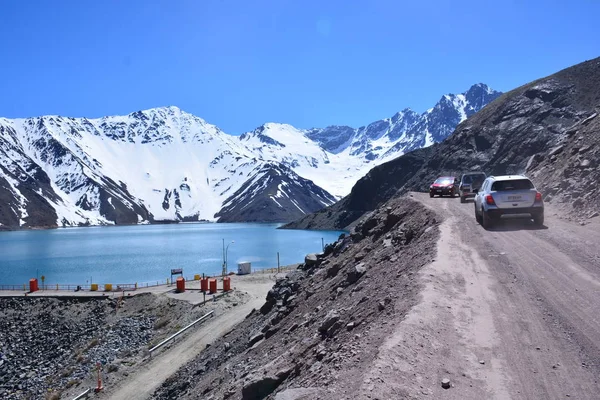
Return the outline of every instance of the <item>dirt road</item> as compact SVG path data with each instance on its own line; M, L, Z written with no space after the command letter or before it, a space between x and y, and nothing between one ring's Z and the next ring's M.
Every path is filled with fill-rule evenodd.
M461 205L458 199L442 198L430 199L428 195L412 194L414 198L444 215L436 260L423 269L421 277L424 287L420 304L413 309L379 350L377 358L365 377L366 382L381 382L380 387L362 385L360 398L389 398L390 393L406 398L482 399L600 399L600 228L598 224L579 226L556 218L548 208L546 214L546 227L539 229L524 221L506 221L488 232L475 222L472 201ZM451 379L452 388L445 390L440 387L443 378Z
M150 398L154 391L169 377L176 373L179 368L196 357L207 345L230 330L247 316L253 308L259 309L264 302L265 296L274 283L274 278L264 274L258 274L254 276L248 276L241 279L237 277L232 282L236 290L242 290L250 295L250 301L241 304L225 313L217 314L197 328L192 328L192 332L175 341L172 345L168 345L161 349L142 365L132 374L116 386L108 388L98 397L114 400L146 399ZM211 310L207 306L207 311Z

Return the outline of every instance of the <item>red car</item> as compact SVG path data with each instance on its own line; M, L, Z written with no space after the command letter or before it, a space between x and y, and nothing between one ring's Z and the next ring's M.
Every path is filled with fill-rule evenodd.
M429 191L430 197L434 197L435 195L439 195L440 197L444 195L449 195L453 197L459 193L459 182L457 177L452 176L438 177L431 186Z

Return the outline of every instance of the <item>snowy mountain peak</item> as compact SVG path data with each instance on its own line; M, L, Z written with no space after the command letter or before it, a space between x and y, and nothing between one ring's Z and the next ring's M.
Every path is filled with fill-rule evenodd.
M407 116L419 116L416 112L409 108L406 108L401 111L397 112L391 119L392 123L396 123Z
M181 116L192 118L200 118L188 113L176 106L171 105L169 106L165 106L155 107L143 110L139 110L135 112L129 114L128 116L137 116L141 114L149 116L156 115L165 115L183 117ZM108 118L120 117L118 116L109 116Z
M455 101L456 98L460 98L462 96L470 101L477 101L481 99L486 99L492 97L497 97L501 92L496 91L492 89L487 85L482 83L477 84L473 85L466 91L462 93L458 94L452 94L450 93L442 96L439 102L448 101Z
M214 125L210 124L201 118L186 112L174 106L169 106L137 111L125 116L111 116L87 120L90 124L107 133L108 137L114 140L124 141L132 143L151 143L157 145L163 145L178 140L186 142L210 140L210 137L222 133L220 129Z
M306 131L298 129L289 124L273 123L267 123L258 127L253 131L242 134L239 138L243 143L254 148L258 148L261 143L264 144L276 146L283 148L290 146L306 145L311 146L315 146L315 143L305 135Z
M289 124L281 123L269 122L262 125L265 129L266 130L296 130L296 128Z
M499 92L494 90L487 85L483 83L478 83L471 86L471 87L465 94L470 92L477 91L482 91L489 95L491 95L497 93L501 93Z

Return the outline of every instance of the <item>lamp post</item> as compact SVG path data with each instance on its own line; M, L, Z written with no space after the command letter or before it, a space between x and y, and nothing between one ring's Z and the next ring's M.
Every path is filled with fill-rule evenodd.
M223 264L222 275L223 277L227 275L227 261L228 249L231 244L235 243L236 242L232 241L225 246L225 241L223 238Z

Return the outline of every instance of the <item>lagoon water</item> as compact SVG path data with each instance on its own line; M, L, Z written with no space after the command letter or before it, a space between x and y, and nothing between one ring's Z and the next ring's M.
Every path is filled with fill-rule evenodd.
M139 283L163 281L170 277L170 268L182 268L185 277L191 277L195 274L221 274L223 259L223 238L227 247L228 271L237 271L237 263L247 261L252 262L252 268L271 268L277 266L277 251L282 266L302 262L306 253L321 252L323 239L324 244L335 242L342 231L277 230L278 224L233 223L229 224L197 223L185 224L71 228L49 230L0 232L0 285L26 284L31 278L45 276L45 284L88 284L91 280L95 283Z

